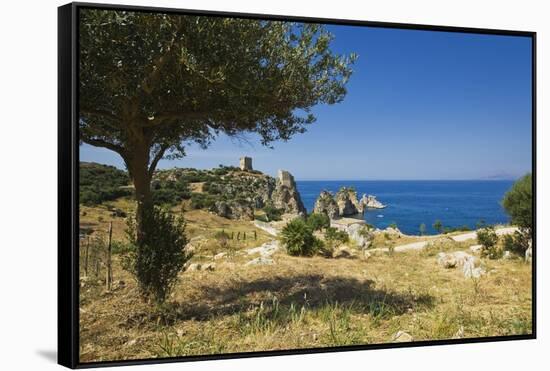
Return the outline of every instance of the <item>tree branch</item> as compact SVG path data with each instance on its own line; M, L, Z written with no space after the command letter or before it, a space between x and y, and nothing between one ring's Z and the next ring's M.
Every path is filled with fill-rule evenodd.
M167 145L162 145L157 153L154 157L149 166L148 173L149 177L153 177L152 176L157 166L159 161L161 160L164 155L165 151L170 147Z
M91 115L96 116L100 116L106 118L107 118L116 122L121 122L121 120L116 116L108 111L95 109L84 107L80 107L80 113L83 114Z
M204 119L208 116L207 112L180 111L178 111L168 111L155 116L152 120L148 120L144 127L156 127L161 125L167 121L180 120L185 120Z
M106 148L118 153L122 156L124 157L125 151L123 147L114 144L100 139L84 138L80 137L82 141L89 144L93 146Z

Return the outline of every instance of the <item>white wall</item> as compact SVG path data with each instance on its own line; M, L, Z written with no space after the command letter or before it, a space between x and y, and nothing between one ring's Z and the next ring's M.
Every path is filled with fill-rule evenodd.
M56 60L56 7L64 2L49 0L23 1L11 0L2 3L0 45L1 143L0 147L2 164L0 201L0 339L1 343L0 368L7 370L46 370L55 368L56 330ZM223 370L227 369L254 370L316 369L320 370L347 369L391 369L454 370L490 368L499 370L540 369L537 365L546 358L543 349L550 349L548 298L549 274L543 269L549 255L546 251L549 240L548 227L550 210L546 190L550 187L548 166L543 164L549 159L550 145L544 148L541 144L550 140L548 121L550 46L550 26L544 1L430 0L373 1L341 0L328 2L287 0L267 1L223 0L122 1L118 3L290 15L491 28L530 30L538 32L538 163L538 174L539 242L538 308L539 340L532 341L492 343L308 355L149 366L141 367L170 370Z

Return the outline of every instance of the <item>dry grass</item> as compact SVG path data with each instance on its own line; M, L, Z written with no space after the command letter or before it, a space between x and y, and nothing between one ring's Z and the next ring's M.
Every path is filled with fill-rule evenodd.
M116 282L123 279L124 285L116 284L113 292L103 292L103 286L91 279L81 290L81 362L92 361L205 354L390 342L398 330L406 331L417 340L447 339L452 337L462 328L465 337L490 336L531 333L531 266L519 260L481 261L489 273L478 280L466 279L458 268L449 270L438 267L431 251L411 252L393 254L379 254L366 261L358 258L337 259L289 257L281 251L274 255L275 266L244 266L252 257L243 254L216 261L216 270L212 272L197 271L181 272L180 281L168 303L162 309L143 303L138 296L135 283L120 267L118 257L115 257L114 277ZM217 220L199 213L188 215L189 224L197 228L194 233L207 230L209 223ZM451 249L462 248L465 244L454 244L443 248Z

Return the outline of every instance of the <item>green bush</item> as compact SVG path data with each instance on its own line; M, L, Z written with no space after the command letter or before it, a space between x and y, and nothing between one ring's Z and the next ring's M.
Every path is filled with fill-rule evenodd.
M532 174L527 174L514 183L510 190L506 193L502 201L502 205L511 218L511 223L518 226L530 235L531 233L533 222L533 216L532 205L533 201L532 194Z
M443 230L443 225L441 221L442 220L436 220L433 225L433 228L439 233L441 233Z
M330 227L330 219L327 214L321 213L311 213L307 218L307 223L310 227L312 230L317 231L326 228Z
M211 209L214 205L218 198L212 195L203 193L192 193L191 198L191 208L194 209Z
M96 205L106 201L114 200L120 197L132 195L132 190L124 187L129 185L129 178L127 173L112 166L103 165L94 163L81 162L79 168L79 203L87 205Z
M325 231L324 238L327 243L327 244L332 245L341 244L349 242L349 235L345 232L332 227L328 227Z
M277 221L281 220L281 217L284 211L283 209L278 209L271 205L266 205L263 209L264 213L265 211L266 221Z
M520 230L511 235L503 235L503 249L520 256L523 257L525 256L525 252L529 246L530 235L525 231Z
M155 206L144 214L142 239L138 245L135 217L128 218L127 234L132 245L130 251L124 256L123 265L135 278L138 283L140 292L144 299L151 300L159 304L164 302L177 282L179 273L191 256L185 249L187 242L185 231L185 222L183 217L176 217L167 211Z
M310 256L314 255L321 245L321 242L313 235L313 231L309 225L301 218L298 218L291 221L282 229L280 238L283 245L286 249L289 255L298 256Z
M188 184L184 181L156 181L153 183L152 190L153 203L156 205L167 205L172 206L176 205L182 201L191 197L191 193L189 189Z
M494 227L490 226L485 226L487 227L482 228L477 231L477 237L478 243L483 246L482 255L491 259L496 259L502 256L501 252L498 248L497 244L499 239L495 231Z

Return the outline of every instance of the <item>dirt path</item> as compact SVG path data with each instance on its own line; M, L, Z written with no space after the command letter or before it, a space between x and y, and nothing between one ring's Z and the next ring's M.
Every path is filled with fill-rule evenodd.
M420 250L424 248L429 242L433 240L441 237L445 237L445 235L434 235L430 240L422 241L395 246L394 251L398 252L414 250ZM452 236L449 237L456 242L462 242L471 239L477 239L477 231L472 231L474 232L469 232ZM504 227L496 230L497 235L501 236L502 235L511 234L517 231L517 227ZM373 249L370 251L387 251L387 248L378 248L377 249Z

